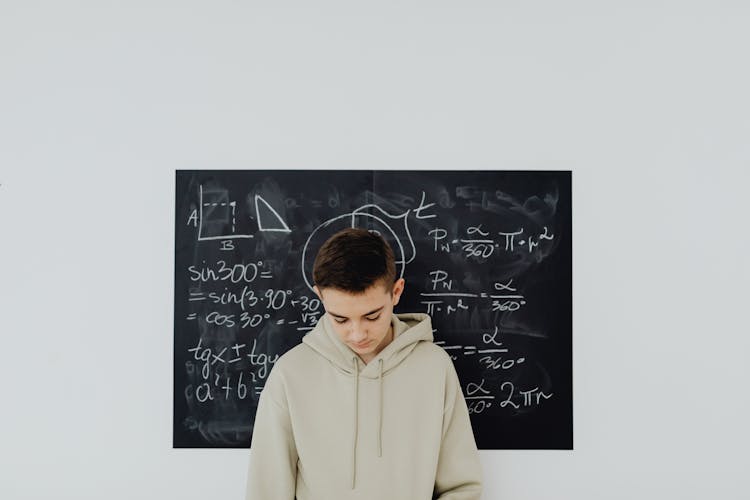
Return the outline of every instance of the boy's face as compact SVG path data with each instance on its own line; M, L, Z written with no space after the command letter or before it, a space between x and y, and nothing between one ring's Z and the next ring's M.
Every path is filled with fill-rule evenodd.
M391 296L383 285L379 282L369 288L363 294L354 294L331 288L319 288L314 285L314 290L323 304L334 330L342 341L350 347L366 364L391 342L391 320L393 308L398 302L404 287L405 280L401 278L394 283Z

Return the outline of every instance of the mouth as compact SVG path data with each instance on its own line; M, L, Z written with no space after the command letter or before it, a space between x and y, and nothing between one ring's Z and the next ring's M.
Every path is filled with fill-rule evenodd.
M362 344L354 344L355 347L359 348L363 348L370 344L370 341L369 341Z

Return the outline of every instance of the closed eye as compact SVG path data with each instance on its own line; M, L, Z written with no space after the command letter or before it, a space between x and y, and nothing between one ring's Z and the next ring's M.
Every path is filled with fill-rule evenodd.
M336 323L342 324L349 320L348 319L342 320L341 320L335 319ZM365 318L370 321L375 321L379 319L380 315L377 316L373 318Z

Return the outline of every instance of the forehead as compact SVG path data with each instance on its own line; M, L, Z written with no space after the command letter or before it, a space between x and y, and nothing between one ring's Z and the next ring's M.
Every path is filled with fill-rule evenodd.
M371 311L384 305L389 297L388 292L381 286L368 288L364 293L356 294L336 289L327 288L322 290L323 299L326 309L333 314L348 316L357 316L366 314Z

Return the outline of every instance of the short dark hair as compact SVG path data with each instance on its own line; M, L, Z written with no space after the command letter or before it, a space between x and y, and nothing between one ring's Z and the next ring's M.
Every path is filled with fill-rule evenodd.
M314 283L319 288L332 288L355 294L362 293L380 281L388 293L392 294L392 287L396 279L396 269L394 253L390 245L379 234L363 228L346 228L336 233L326 240L319 250L314 261L312 275Z

